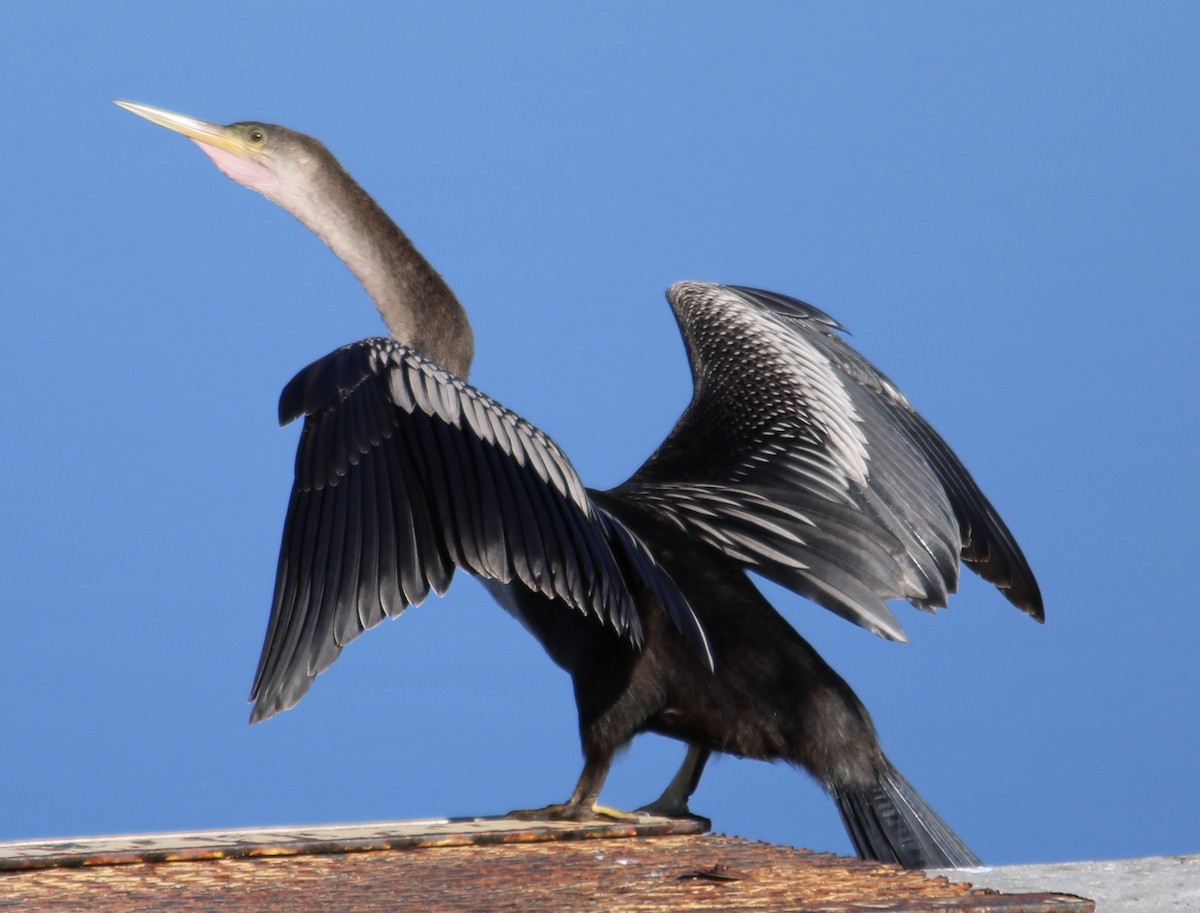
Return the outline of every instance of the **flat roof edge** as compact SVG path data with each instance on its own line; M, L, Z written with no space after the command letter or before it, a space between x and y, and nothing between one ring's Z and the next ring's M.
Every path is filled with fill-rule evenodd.
M190 831L86 837L0 843L0 871L231 858L325 854L436 847L699 834L707 832L710 822L701 818L668 818L639 814L628 821L579 822L544 820L519 820L497 817L449 818L343 824Z

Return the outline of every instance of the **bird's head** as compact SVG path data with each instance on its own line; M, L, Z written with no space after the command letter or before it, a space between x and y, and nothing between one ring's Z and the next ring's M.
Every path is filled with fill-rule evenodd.
M191 138L226 176L293 212L300 208L292 198L300 188L310 187L323 162L335 160L319 141L283 126L254 122L240 122L228 125L219 125L147 105L126 101L114 101L117 105L152 122Z

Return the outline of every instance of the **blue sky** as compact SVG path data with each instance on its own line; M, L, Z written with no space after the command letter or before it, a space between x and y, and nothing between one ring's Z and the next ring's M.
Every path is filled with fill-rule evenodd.
M834 315L956 448L1017 535L1044 589L1048 622L1039 628L972 576L937 618L897 606L911 643L887 644L786 592L768 589L779 607L861 694L896 763L988 863L1199 852L1197 635L1190 586L1200 501L1196 479L1200 270L1200 13L1192 4L1032 4L398 3L334 13L328 3L215 3L199 5L43 3L9 9L0 44L4 120L0 376L6 396L0 451L0 608L6 621L0 687L0 840L85 834L496 813L566 798L580 767L570 682L471 579L356 641L293 712L249 728L245 701L265 627L297 429L275 427L276 394L297 369L340 344L381 331L376 312L341 264L295 221L224 177L187 141L118 110L108 99L129 98L221 122L258 118L318 135L411 235L464 301L477 332L475 383L555 436L593 487L620 483L663 437L691 394L686 360L662 291L682 278L745 283L800 296ZM834 807L802 773L729 757L711 766L693 803L724 833L848 852ZM645 736L618 762L604 800L627 808L655 797L683 753L678 744Z

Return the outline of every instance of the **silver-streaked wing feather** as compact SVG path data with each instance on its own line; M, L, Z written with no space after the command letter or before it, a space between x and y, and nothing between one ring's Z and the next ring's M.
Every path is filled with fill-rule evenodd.
M944 605L956 587L960 558L997 586L1017 606L1040 620L1043 610L1036 582L1012 535L952 451L887 378L839 337L842 327L828 315L796 299L755 289L684 281L667 291L689 354L695 390L691 404L663 444L620 490L652 504L659 512L753 570L888 638L904 639L903 629L885 601L900 597L925 610Z
M281 424L305 415L280 553L272 612L252 690L253 722L293 706L346 645L363 631L421 601L432 591L444 594L456 568L505 585L524 586L598 619L638 645L643 637L637 598L647 592L711 664L705 636L689 606L637 537L592 500L565 455L543 432L435 363L393 340L378 338L347 345L302 370L285 388L280 399Z

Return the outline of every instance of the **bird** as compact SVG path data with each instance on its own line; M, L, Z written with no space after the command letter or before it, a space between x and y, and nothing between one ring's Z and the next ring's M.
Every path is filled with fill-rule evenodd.
M972 866L980 860L889 761L867 709L850 687L762 594L747 572L764 576L888 640L906 639L888 600L902 600L928 612L947 605L964 563L1035 620L1044 621L1042 594L1018 543L954 452L890 379L847 343L841 323L801 299L748 286L682 280L665 293L686 345L694 396L662 443L628 480L608 490L589 489L551 437L467 381L475 346L464 307L414 244L318 140L283 126L257 122L218 125L142 104L117 100L124 109L194 140L224 174L282 207L322 239L359 279L390 333L344 345L300 371L282 390L280 424L303 417L270 617L250 696L254 723L294 706L350 640L448 587L457 568L476 576L572 679L584 764L567 801L512 815L585 821L625 815L597 804L615 754L645 731L687 743L685 761L662 795L644 809L661 814L691 814L688 803L713 752L788 763L807 771L833 798L858 856L913 868Z

